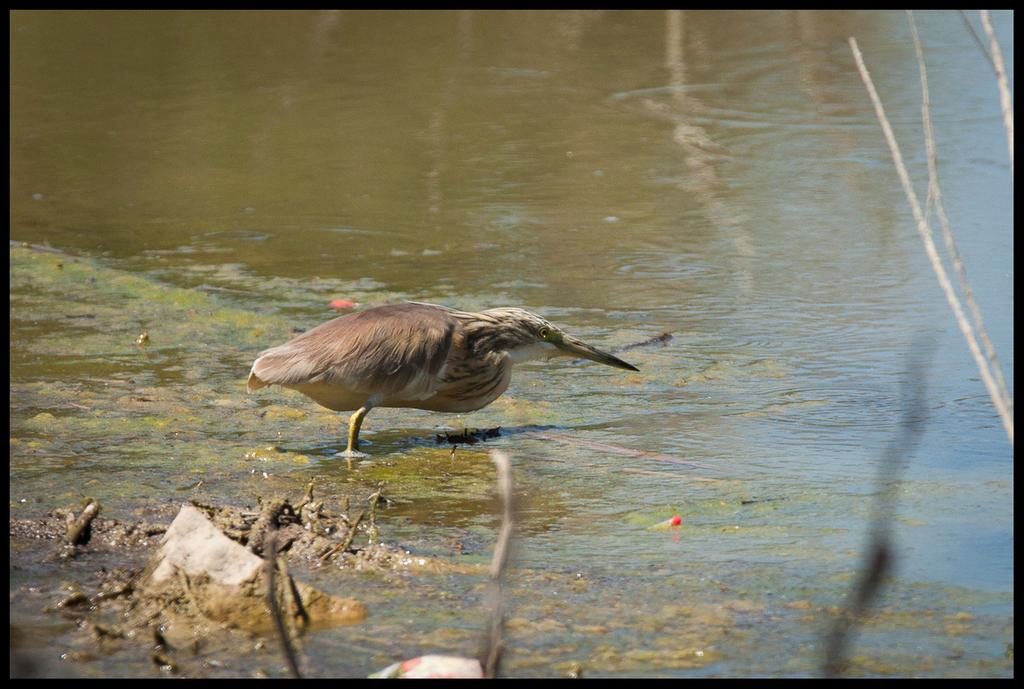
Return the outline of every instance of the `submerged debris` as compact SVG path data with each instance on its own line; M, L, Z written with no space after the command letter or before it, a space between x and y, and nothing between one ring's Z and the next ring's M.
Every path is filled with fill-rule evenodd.
M771 497L767 498L759 498L741 499L739 504L746 506L746 505L764 503L782 501L787 499L784 497Z
M644 340L620 347L613 348L609 351L614 354L618 354L632 350L637 348L660 344L664 347L673 337L673 333L667 331L655 336ZM569 365L580 366L595 363L587 359L573 359Z
M658 335L639 342L634 343L623 347L611 350L615 353L620 353L632 350L640 347L649 346L655 344L660 344L664 345L673 338L673 334L670 332L664 332Z
M472 430L466 429L460 434L453 434L446 432L440 434L436 434L435 439L437 444L472 444L501 436L501 426L489 429L478 429ZM452 456L454 457L454 447Z

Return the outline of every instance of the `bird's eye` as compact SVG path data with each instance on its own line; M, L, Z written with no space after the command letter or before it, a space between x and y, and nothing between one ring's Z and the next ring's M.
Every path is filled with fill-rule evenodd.
M538 336L542 339L547 339L550 334L550 329L547 327L541 327L538 332Z

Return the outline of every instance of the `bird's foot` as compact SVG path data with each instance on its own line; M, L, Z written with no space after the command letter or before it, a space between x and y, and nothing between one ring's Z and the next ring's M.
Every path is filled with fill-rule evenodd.
M367 453L352 449L347 449L344 451L338 452L333 456L346 459L348 464L348 469L352 468L354 459L369 457Z

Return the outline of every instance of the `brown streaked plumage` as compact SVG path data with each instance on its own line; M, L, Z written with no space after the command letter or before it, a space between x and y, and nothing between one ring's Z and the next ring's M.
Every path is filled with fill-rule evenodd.
M359 428L367 412L374 407L406 407L445 412L466 412L480 409L497 399L509 385L513 364L533 359L566 356L582 357L619 368L637 371L634 366L575 339L535 314L516 308L493 309L475 314L436 305L411 302L377 307L331 320L302 334L283 345L262 352L253 365L246 385L250 392L274 384L299 391L322 406L337 411L356 410L350 420L347 456L357 455Z

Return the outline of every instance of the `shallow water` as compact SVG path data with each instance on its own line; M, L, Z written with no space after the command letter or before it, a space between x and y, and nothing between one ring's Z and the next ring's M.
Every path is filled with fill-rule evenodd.
M420 553L486 563L498 526L490 446L513 455L519 518L508 586L509 635L505 674L558 675L578 661L587 675L805 675L817 673L830 614L850 590L874 512L879 458L898 432L916 360L925 365L923 429L906 457L891 527L897 547L896 573L852 649L854 675L1013 675L1013 453L929 266L845 38L857 37L922 196L926 181L917 70L904 13L565 12L13 13L11 19L11 514L27 518L92 494L114 515L191 498L245 504L266 493L300 494L311 476L325 494L368 494L382 480L394 502L380 517L381 538ZM343 419L282 390L245 395L244 378L256 353L336 315L327 304L340 297L368 306L409 299L475 309L514 305L534 310L599 348L613 349L671 331L670 342L624 353L640 373L563 362L520 366L503 398L471 416L375 409L363 429L370 457L351 470L331 455L344 446ZM958 13L916 14L926 53L944 199L973 288L1013 390L1011 180L995 82ZM483 622L479 577L414 578L398 592L369 578L361 584L371 615L364 625L312 634L304 641L304 669L312 675L359 675L428 651L474 654ZM44 655L67 645L74 631L21 602L12 604L12 628ZM152 666L121 655L61 666L70 675L147 674ZM503 427L501 439L455 451L434 444L437 431L465 427ZM1012 70L1012 13L994 13L997 32ZM678 512L684 524L673 532L647 529ZM36 575L29 567L12 572L12 590ZM269 650L262 661L273 675L285 670ZM329 590L331 573L309 574Z

